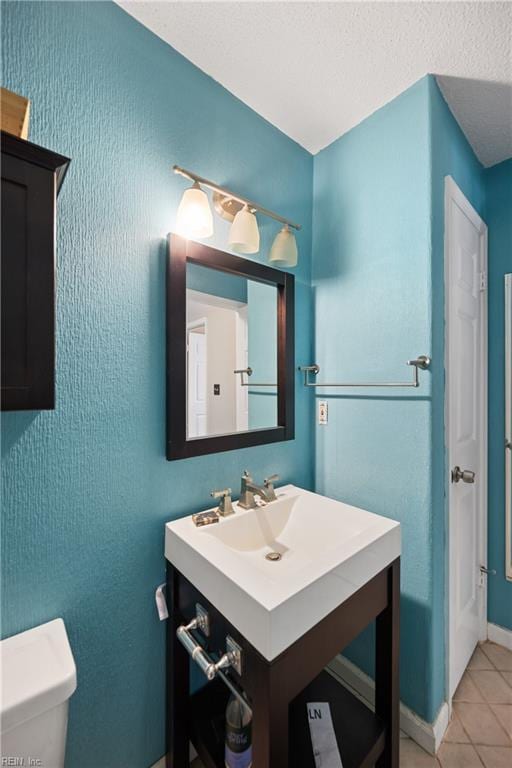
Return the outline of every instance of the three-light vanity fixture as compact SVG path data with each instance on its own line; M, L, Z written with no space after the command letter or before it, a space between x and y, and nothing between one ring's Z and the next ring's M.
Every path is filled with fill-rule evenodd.
M185 237L203 239L213 236L213 219L209 198L201 187L205 187L213 191L212 201L216 213L231 223L228 243L231 249L239 253L246 254L258 253L260 246L260 237L256 213L269 217L281 223L283 227L278 233L271 247L268 258L270 262L287 267L296 267L298 258L297 244L292 229L299 230L300 225L290 221L272 211L190 171L174 165L174 172L192 181L192 186L184 191L177 213L176 226L177 233Z

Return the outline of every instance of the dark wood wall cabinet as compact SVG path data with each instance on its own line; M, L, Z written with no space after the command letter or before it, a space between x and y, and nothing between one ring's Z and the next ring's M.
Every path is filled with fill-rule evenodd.
M65 157L4 132L1 132L1 340L1 410L28 410L53 409L55 405L55 254L56 199L70 160Z
M186 768L189 763L189 739L193 743L205 768L224 768L224 715L229 691L221 680L215 679L193 694L190 689L190 656L177 638L177 629L195 617L198 602L209 615L209 633L207 637L196 631L197 642L214 658L224 654L228 634L242 649L243 661L240 676L231 667L227 673L233 685L245 692L253 711L252 734L253 768L316 768L306 715L306 702L329 702L343 768L399 768L399 630L400 560L396 559L273 660L268 662L207 599L172 564L168 564L167 597L173 609L168 623L167 671L167 768ZM324 669L326 665L374 619L376 627L375 674L375 712L371 711Z

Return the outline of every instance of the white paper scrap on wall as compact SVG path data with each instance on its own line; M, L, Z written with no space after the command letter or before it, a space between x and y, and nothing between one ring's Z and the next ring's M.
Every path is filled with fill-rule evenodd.
M160 621L166 620L168 617L168 610L165 595L166 584L162 583L156 588L155 595L155 599L158 613Z
M312 702L307 704L307 712L316 768L343 768L332 720L329 702Z

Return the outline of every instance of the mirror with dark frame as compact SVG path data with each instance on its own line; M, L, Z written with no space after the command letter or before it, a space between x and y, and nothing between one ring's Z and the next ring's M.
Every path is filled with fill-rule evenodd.
M170 234L168 242L167 280L167 458L171 460L290 439L294 437L294 339L293 326L294 304L294 275Z

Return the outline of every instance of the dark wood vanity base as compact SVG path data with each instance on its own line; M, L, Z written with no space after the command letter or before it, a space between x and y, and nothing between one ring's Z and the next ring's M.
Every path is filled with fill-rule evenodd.
M181 573L168 563L167 595L171 610L168 623L167 650L167 768L186 768L189 763L189 739L193 744L206 768L224 768L223 719L229 691L221 680L213 680L191 696L190 689L190 657L176 636L176 630L195 616L197 602L207 609L210 619L210 635L208 639L196 632L196 637L210 654L219 657L225 652L226 635L230 635L242 648L243 666L240 678L232 668L228 676L248 695L253 711L252 739L254 768L315 768L305 707L307 701L329 701L344 768L399 768L399 632L400 562L398 558L272 661L267 661ZM376 682L375 713L372 712L323 669L363 628L376 618Z

